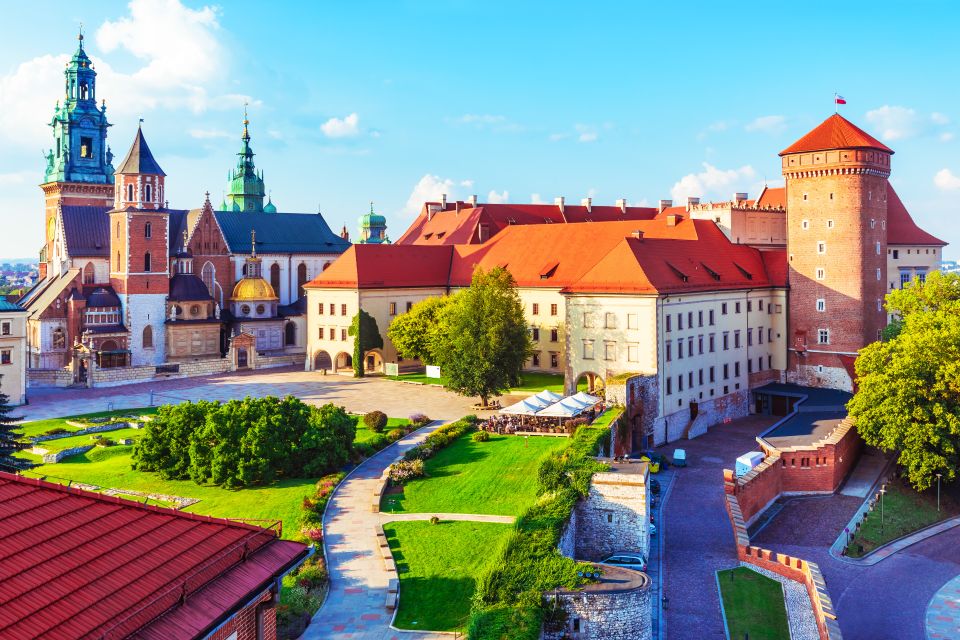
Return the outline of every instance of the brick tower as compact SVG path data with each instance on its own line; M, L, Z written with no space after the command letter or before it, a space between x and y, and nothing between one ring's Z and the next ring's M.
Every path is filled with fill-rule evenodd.
M114 207L109 213L111 245L110 281L122 303L124 321L130 333L131 365L160 364L164 361L165 343L166 298L169 291L169 264L168 213L164 203L164 173L155 160L139 127L135 140L115 176Z
M886 319L882 304L886 290L887 188L892 150L836 113L781 153L787 196L787 245L790 289L788 363L788 379L802 384L852 390L853 360L861 348L877 339Z
M96 72L83 47L83 35L79 34L78 48L65 70L65 96L62 104L58 102L50 124L54 138L54 147L45 153L46 164L44 181L41 185L45 201L45 242L41 252L40 265L41 277L53 276L58 270L52 268L57 213L60 206L110 206L113 198L113 155L106 143L108 124L105 103L98 107L96 103Z

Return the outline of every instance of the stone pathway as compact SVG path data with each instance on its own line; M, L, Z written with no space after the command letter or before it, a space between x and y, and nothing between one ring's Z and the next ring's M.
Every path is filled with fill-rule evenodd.
M928 640L955 640L960 639L960 574L937 591L928 605L926 613L926 632Z
M374 513L371 509L371 500L384 470L402 453L421 442L442 423L433 423L400 440L363 462L339 485L326 510L323 523L325 548L330 578L330 589L324 604L314 617L302 636L302 640L434 640L452 637L449 633L399 631L390 627L393 615L385 606L389 578L377 547L376 532L377 525L395 521L429 520L433 515L443 519L511 524L516 520L511 516L435 513Z

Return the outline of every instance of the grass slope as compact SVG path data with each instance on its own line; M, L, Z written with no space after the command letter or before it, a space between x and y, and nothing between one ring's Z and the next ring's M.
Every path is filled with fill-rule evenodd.
M786 611L781 584L746 567L739 567L734 569L718 572L718 580L730 637L739 639L748 636L752 640L782 640L790 637Z
M406 484L402 495L389 494L383 499L382 510L389 512L422 512L518 515L535 501L536 494L536 475L541 461L550 451L562 448L568 444L567 438L537 437L524 438L513 436L492 436L488 442L477 443L473 441L470 434L466 434L425 462L427 477L414 480Z
M81 429L67 424L67 420L74 420L78 418L85 418L124 415L151 415L156 413L157 407L142 408L122 409L118 410L97 412L86 414L26 422L21 425L20 430L25 437L36 436L56 428L62 428L71 431L76 431Z
M486 523L442 521L436 525L423 521L410 522L395 522L383 526L397 564L400 583L400 604L394 623L398 628L439 631L451 631L463 629L470 611L471 600L478 577L487 563L498 555L497 551L512 529L511 525Z

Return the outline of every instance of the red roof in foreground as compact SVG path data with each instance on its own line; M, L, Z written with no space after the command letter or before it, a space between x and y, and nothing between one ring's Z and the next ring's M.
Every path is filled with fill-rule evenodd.
M888 181L887 188L888 209L887 214L887 227L888 245L921 245L944 246L948 244L920 228L913 219L890 183Z
M124 638L136 632L146 637L192 638L210 631L307 554L306 545L278 539L272 529L140 504L127 500L0 472L0 637L13 640L32 638ZM165 625L159 633L150 632L157 625Z
M833 114L823 122L784 150L779 155L832 149L853 148L865 148L881 150L890 153L894 153L891 149L855 125L838 114Z

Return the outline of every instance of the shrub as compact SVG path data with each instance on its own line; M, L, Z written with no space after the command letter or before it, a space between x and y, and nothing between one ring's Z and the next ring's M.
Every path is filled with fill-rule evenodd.
M57 427L44 432L42 435L58 435L62 434L73 433L73 432L65 428Z
M403 428L397 428L390 431L386 434L387 439L391 441L395 441L400 439L404 437L407 433Z
M380 433L386 427L388 419L385 413L377 410L368 413L363 416L364 424L375 432Z
M430 520L429 520L431 524L435 525L439 525L440 521L439 517L435 516L431 516Z
M328 575L322 560L318 562L308 562L303 565L296 575L296 581L298 586L308 589L315 589L322 586L326 582Z
M422 427L431 422L431 419L423 413L418 412L410 415L410 419L411 423L417 427Z
M409 480L420 477L425 475L423 459L416 459L414 460L402 460L392 464L389 468L389 477L391 481L397 484L401 484Z
M486 442L490 440L490 436L489 432L485 431L476 431L472 436L472 440L475 442Z
M306 538L312 542L317 543L322 542L323 536L322 527L311 527L302 529L301 532Z
M316 505L314 501L310 497L306 496L302 499L302 503L301 507L303 511L310 511L314 509Z

